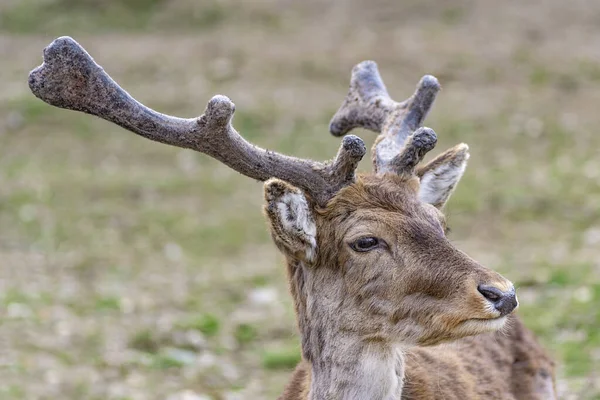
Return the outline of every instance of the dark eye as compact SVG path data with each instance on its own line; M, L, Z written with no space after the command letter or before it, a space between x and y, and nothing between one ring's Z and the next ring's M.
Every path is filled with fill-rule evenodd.
M364 252L369 251L379 246L379 240L374 237L362 237L350 244L350 247L355 251L360 252Z

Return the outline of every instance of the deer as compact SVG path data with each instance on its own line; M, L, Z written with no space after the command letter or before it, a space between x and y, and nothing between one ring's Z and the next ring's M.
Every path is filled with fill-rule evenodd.
M392 101L374 61L364 61L353 67L348 95L330 122L330 133L343 139L334 159L324 162L296 158L261 148L245 140L232 126L235 104L224 95L213 96L201 117L186 119L162 114L141 104L120 87L73 38L60 36L43 50L43 63L29 74L29 86L34 95L52 106L86 113L105 119L152 141L202 152L247 177L264 183L264 212L274 243L284 257L300 335L302 357L279 400L501 399L505 400L556 399L555 363L515 313L519 305L513 283L469 257L447 238L447 224L443 209L465 171L470 148L462 143L445 151L422 166L423 157L436 146L437 138L435 131L422 125L441 87L437 79L427 74L420 80L413 95L403 102ZM359 127L379 134L372 147L373 172L357 173L358 164L367 152L363 140L348 132Z

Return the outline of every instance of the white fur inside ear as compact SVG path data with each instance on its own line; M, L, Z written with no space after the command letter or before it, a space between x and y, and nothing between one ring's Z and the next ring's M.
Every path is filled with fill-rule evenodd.
M302 193L288 192L279 198L276 205L280 215L280 219L283 229L291 236L301 236L303 241L307 242L306 251L306 257L307 261L312 261L316 254L316 225L313 218L306 199Z
M467 164L468 156L468 152L462 161L457 164L452 162L444 163L428 171L421 177L420 184L419 196L422 201L433 205L437 207L442 207L446 202L452 193L456 185L464 173Z

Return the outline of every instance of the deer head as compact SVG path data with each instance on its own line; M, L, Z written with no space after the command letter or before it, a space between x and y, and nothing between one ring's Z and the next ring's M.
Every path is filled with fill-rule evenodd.
M441 210L464 172L469 154L465 143L451 148L423 166L418 165L436 143L436 133L432 129L420 127L440 88L435 77L423 76L412 98L398 104L389 97L374 62L364 62L354 67L349 93L331 122L330 129L334 136L343 136L357 126L381 133L373 146L374 173L356 176L355 169L366 152L364 142L356 136L346 135L333 161L323 163L289 157L254 146L243 139L231 125L235 105L225 96L212 97L202 117L183 119L161 114L142 105L117 85L74 39L64 37L56 40L44 50L44 63L30 73L29 84L34 94L51 105L96 115L152 140L201 152L217 159L244 175L264 182L265 210L274 242L287 259L290 282L302 335L304 357L309 360L325 360L332 347L349 349L345 340L349 338L375 344L429 345L500 329L517 304L513 285L500 275L484 267L456 248L445 236L445 219Z
M318 343L320 333L308 332L318 318L323 319L323 325L339 323L338 330L353 331L365 339L428 345L499 329L517 305L513 284L498 274L484 267L453 246L445 236L446 222L441 210L464 172L469 155L467 145L460 143L418 169L419 163L436 142L436 134L429 128L419 128L440 88L436 78L424 76L412 97L400 104L390 100L374 62L364 62L354 67L349 94L331 122L329 131L336 136L344 135L355 126L381 132L373 147L374 174L360 175L351 183L340 189L325 205L312 203L300 190L280 180L272 179L265 184L266 212L274 241L287 257L291 273L290 277L304 339L316 343L305 343L305 353L324 347Z

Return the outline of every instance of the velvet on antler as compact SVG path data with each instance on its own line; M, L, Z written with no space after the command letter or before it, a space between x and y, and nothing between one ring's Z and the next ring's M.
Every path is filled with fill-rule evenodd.
M76 41L69 37L59 37L44 49L44 63L29 74L29 85L33 93L40 99L53 106L87 113L105 119L148 139L171 145L195 150L209 155L242 174L260 181L265 181L270 178L279 178L301 188L318 204L323 205L343 187L354 182L356 167L366 152L366 148L362 140L354 135L345 137L334 160L324 163L291 157L257 147L243 139L233 127L231 122L235 109L234 103L222 95L214 96L209 102L203 115L197 118L183 119L159 113L141 104L120 87L92 58Z
M363 61L353 68L349 91L343 103L330 122L330 132L335 136L342 136L358 126L380 133L373 147L373 164L375 172L413 173L416 166L431 149L435 146L437 139L434 131L428 128L420 128L431 107L441 87L435 76L427 75L422 77L414 94L404 102L396 102L390 97L378 71L377 64L372 61Z

